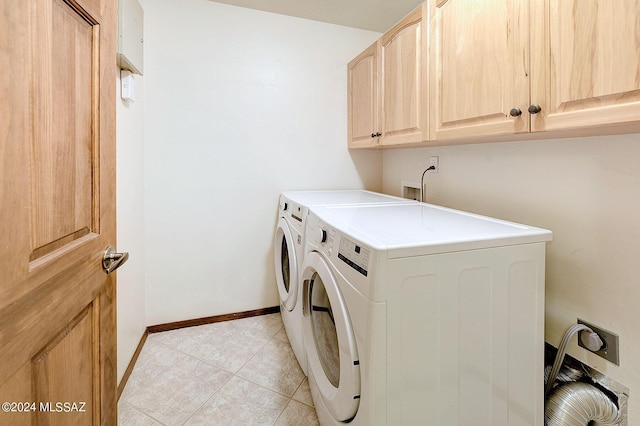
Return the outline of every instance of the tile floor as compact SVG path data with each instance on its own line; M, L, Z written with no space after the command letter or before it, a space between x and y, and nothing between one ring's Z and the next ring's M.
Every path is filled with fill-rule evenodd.
M273 314L186 328L149 335L119 401L119 422L120 426L155 425L319 425L306 378L300 368L289 344L280 314Z

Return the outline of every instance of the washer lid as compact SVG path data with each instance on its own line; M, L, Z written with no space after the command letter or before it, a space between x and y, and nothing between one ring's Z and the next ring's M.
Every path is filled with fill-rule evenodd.
M343 233L350 236L375 249L388 251L388 258L403 257L529 243L547 241L551 240L552 232L547 230L423 203L401 205L395 204L360 206L317 206L312 208L313 214Z

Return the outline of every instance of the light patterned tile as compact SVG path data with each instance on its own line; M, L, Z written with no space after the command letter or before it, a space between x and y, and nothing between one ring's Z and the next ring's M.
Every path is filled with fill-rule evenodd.
M203 362L154 340L148 339L141 352L140 357L123 393L121 399L154 418L165 424L181 424L217 390L229 380L232 374Z
M196 326L192 327L188 327L174 330L148 334L147 341L153 341L160 342L168 346L176 348L179 345L198 337L204 333L203 326Z
M118 404L118 424L121 426L161 426L162 424L156 421L150 417L139 411L126 402L121 400Z
M309 385L308 381L305 377L305 379L299 387L293 396L293 399L297 401L307 405L313 407L314 405Z
M275 340L277 340L290 344L287 333L285 328L282 328L274 337Z
M314 408L291 399L287 406L276 422L274 426L319 426L320 424Z
M228 425L273 424L276 418L279 425L318 425L308 385L288 342L280 313L278 313L152 334L149 336L121 399L119 419L122 425L135 425L181 424L188 418L187 424L217 424ZM236 378L214 367L237 373ZM294 397L292 401L280 394Z
M237 374L242 377L280 393L290 397L295 393L305 377L289 344L274 339L270 341L253 356Z
M246 326L239 326L235 320L163 333L158 333L152 336L155 340L175 348L200 360L211 364L230 372L236 372L259 350L271 339L261 330ZM183 334L177 333L182 330Z
M251 317L232 321L235 325L242 327L246 327L262 331L269 337L273 337L277 333L282 330L284 326L280 312L274 314L264 315Z
M288 398L238 377L234 376L185 423L185 425L223 425L227 426L240 425L246 426L253 425L272 425L281 413L287 404Z

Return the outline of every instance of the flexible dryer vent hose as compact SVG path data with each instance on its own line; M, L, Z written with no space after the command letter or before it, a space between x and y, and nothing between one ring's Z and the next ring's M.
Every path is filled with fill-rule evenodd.
M559 346L553 366L548 377L545 389L545 397L548 397L545 406L545 426L591 426L595 421L598 426L618 426L620 416L618 408L605 393L596 387L584 382L572 382L559 386L553 390L552 389L563 362L567 345L571 337L578 331L584 331L595 334L590 328L582 324L575 324L566 331Z
M573 382L557 387L546 402L545 413L545 426L587 426L594 423L600 426L614 426L619 424L619 410L609 397L596 387L584 382Z

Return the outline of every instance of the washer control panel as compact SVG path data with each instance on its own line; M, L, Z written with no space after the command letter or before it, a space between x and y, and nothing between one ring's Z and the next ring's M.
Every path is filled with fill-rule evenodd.
M338 254L338 258L343 261L364 276L368 276L368 268L370 252L369 248L357 244L348 238L341 236Z
M372 255L371 249L358 243L336 231L336 229L321 220L314 215L311 215L307 228L308 242L310 244L330 258L331 258L337 250L337 258L356 271L366 277L368 276L369 263Z
M298 205L294 203L291 203L289 207L290 209L290 213L291 217L301 223L303 222L304 216L304 212L302 206Z

